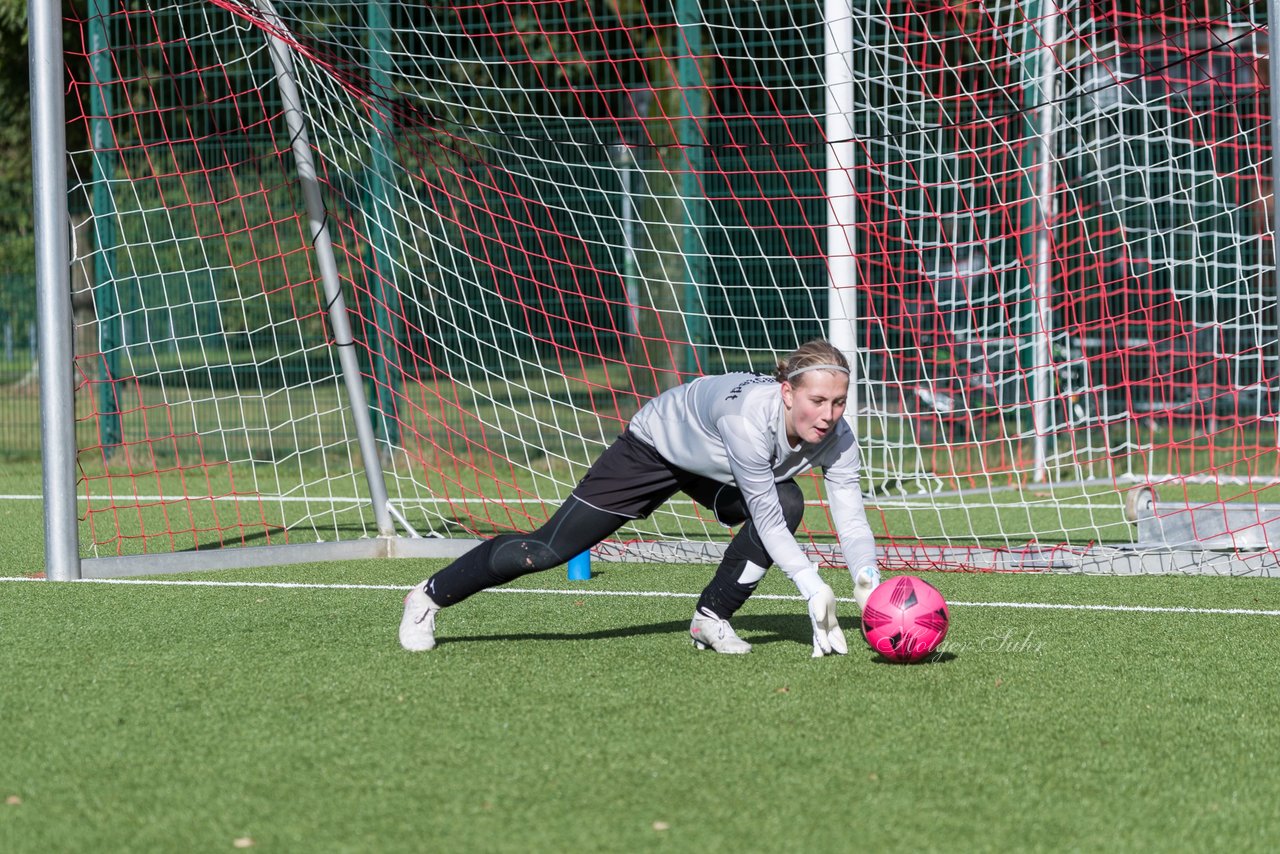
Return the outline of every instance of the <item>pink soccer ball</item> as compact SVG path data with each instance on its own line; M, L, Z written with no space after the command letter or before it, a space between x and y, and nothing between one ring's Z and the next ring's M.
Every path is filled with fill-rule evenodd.
M892 661L906 663L919 661L937 649L945 637L949 626L949 611L945 600L937 589L918 577L906 575L885 580L873 590L863 609L861 623L864 636L872 649Z

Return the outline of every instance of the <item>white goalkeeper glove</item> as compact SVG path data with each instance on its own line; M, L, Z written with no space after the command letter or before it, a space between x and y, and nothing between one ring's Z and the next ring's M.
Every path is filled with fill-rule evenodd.
M808 598L808 607L813 629L813 650L812 657L822 657L829 654L847 654L848 648L846 638L838 624L835 605L835 597L831 587L824 583Z

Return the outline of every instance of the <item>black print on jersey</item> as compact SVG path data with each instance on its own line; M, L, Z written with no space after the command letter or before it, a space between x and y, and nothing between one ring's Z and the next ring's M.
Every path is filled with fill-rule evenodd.
M724 400L734 400L738 398L745 388L751 385L774 381L773 377L768 375L756 374L752 378L745 381L732 388L726 396Z

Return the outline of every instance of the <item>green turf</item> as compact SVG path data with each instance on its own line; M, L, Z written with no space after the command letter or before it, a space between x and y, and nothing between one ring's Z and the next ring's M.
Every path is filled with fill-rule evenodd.
M672 594L484 593L441 616L439 649L411 656L394 642L402 590L439 564L402 559L201 574L193 580L381 584L393 589L300 589L0 582L0 852L227 851L250 839L259 851L749 851L1270 850L1280 830L1272 759L1280 750L1280 723L1270 707L1279 687L1280 616L980 607L977 602L1280 610L1276 579L1079 577L1052 575L929 574L953 605L953 628L939 660L915 667L883 664L857 638L848 657L811 660L802 603L758 595L734 622L756 650L743 658L694 652L685 635L693 600L710 568L596 563L596 578L571 585L558 570L524 580L517 588ZM0 501L0 576L26 576L42 567L39 501ZM788 581L771 572L760 594L793 597ZM35 492L32 483L5 471L0 482L9 494ZM849 594L847 574L826 572L841 595Z
M0 847L6 852L232 850L238 838L267 851L1026 850L1267 850L1280 830L1275 809L1280 790L1269 761L1280 749L1280 726L1268 706L1276 694L1280 617L980 608L975 602L1032 602L1263 609L1280 607L1274 579L1129 579L935 574L928 577L953 601L953 629L941 660L915 667L884 664L858 643L849 657L811 660L801 603L757 597L735 622L756 650L745 658L696 653L685 640L691 598L510 593L484 593L441 616L439 649L414 656L397 648L400 591L0 583L0 800ZM387 561L199 575L200 580L248 579L407 585L430 568L422 562ZM707 568L598 564L587 590L695 592L707 578ZM516 586L570 589L561 571ZM789 595L785 580L770 576L760 592Z

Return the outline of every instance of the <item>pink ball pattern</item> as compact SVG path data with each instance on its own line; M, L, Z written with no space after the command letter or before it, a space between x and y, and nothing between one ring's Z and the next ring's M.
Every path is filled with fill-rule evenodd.
M906 663L919 661L937 649L945 637L949 626L949 611L945 600L938 590L920 578L908 575L894 577L883 582L871 593L862 612L862 632L872 649L892 661Z

